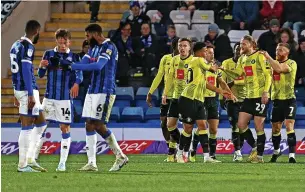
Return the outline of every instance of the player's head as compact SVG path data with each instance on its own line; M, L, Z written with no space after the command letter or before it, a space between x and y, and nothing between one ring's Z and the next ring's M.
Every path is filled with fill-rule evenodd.
M206 56L206 54L205 43L201 42L196 42L193 47L193 50L194 56L198 57L202 57L205 58Z
M61 52L66 52L66 51L69 47L70 46L71 34L67 29L58 29L55 33L55 37L57 45L57 47L60 53Z
M240 48L240 44L238 41L234 46L234 59L237 60L240 56L241 55L240 52L241 46Z
M214 59L214 47L212 46L207 46L206 49L205 59L209 62L212 62Z
M287 43L280 43L277 45L276 52L276 56L277 60L282 61L283 61L287 60L290 52L290 45Z
M98 40L101 38L103 38L102 31L102 29L100 25L96 24L92 24L88 25L85 29L86 37L89 43L90 47L93 47L98 44Z
M175 38L172 40L171 47L173 55L178 55L179 53L178 48L178 44L179 38Z
M35 20L29 20L26 24L25 30L26 36L32 39L32 43L35 44L38 42L39 37L39 33L41 26L39 22Z
M245 35L241 40L240 44L241 46L241 54L251 54L253 50L257 49L256 48L256 43L255 39L251 36L249 35Z
M191 49L192 45L192 41L190 39L186 38L180 38L178 42L178 49L180 56L185 57L189 56L190 55L192 50L191 51L192 47Z

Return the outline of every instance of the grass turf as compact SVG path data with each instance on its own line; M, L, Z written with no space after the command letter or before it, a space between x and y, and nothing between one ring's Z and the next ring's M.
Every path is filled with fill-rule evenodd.
M215 192L220 191L245 191L249 192L254 191L291 191L289 192L305 191L305 156L299 155L297 158L298 164L287 164L288 156L281 156L276 164L267 163L263 164L237 163L232 163L232 155L218 156L218 159L223 161L223 163L217 164L204 164L201 158L197 157L197 162L184 164L170 163L162 162L167 157L164 155L129 155L129 162L120 172L110 173L108 171L114 160L114 156L108 155L98 156L97 160L99 168L98 172L81 173L76 170L86 163L86 155L70 155L67 164L67 173L59 173L55 172L58 162L59 156L53 155L39 157L42 166L48 169L47 173L16 173L18 156L14 155L6 156L2 156L1 174L2 186L2 192L28 191L53 192L75 192L80 191L84 192L105 191L127 192L144 191L156 191L160 192L167 191L211 191ZM265 161L269 160L271 156L265 156Z

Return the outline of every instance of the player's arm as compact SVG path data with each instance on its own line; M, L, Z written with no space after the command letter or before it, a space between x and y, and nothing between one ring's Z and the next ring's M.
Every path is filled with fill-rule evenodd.
M260 54L258 60L259 58L259 63L261 66L263 73L263 74L265 77L265 85L263 91L262 98L261 100L262 104L267 104L269 99L269 92L272 81L271 70L269 65L266 61L266 59L264 55Z
M79 92L79 84L82 83L83 79L83 74L81 70L76 70L75 72L76 80L73 86L71 87L70 92L72 98L76 98L78 96ZM79 56L75 55L75 61L79 61L80 60Z
M219 88L215 87L215 86L208 83L206 83L206 88L217 93L222 95L226 98L232 97L231 96L231 92L227 92L226 90L223 90Z
M169 72L166 83L165 84L163 93L162 98L162 104L165 105L167 104L166 99L167 101L167 96L169 91L173 85L174 83L173 84L174 74L175 74L174 71L174 61L175 59L174 58L171 60Z
M260 52L265 56L266 59L270 64L273 70L278 73L287 73L291 72L292 69L291 66L290 66L285 63L279 64L279 62L273 59L268 53L269 52L264 51Z
M45 76L47 69L48 64L49 64L48 60L49 56L48 51L45 51L39 66L38 71L38 76L39 78L43 78Z
M233 70L231 70L227 68L220 67L218 68L222 70L226 73L228 73L226 74L234 79L242 75L243 74L243 70L242 65L240 59L241 58L239 58L236 68Z

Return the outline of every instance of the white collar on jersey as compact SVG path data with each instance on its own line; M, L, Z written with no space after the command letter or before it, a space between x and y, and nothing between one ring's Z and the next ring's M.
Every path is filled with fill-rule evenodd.
M54 52L58 52L58 48L57 45L54 49ZM70 53L70 49L68 48L66 51L67 54Z
M111 40L107 38L103 41L102 45L103 44L110 41Z
M32 41L28 38L24 36L20 38L22 39L20 40L25 40L32 44L33 45Z

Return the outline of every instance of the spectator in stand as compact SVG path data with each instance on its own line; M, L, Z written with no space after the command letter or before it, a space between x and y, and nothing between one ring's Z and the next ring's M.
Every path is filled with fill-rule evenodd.
M289 58L291 58L296 52L298 48L298 46L297 42L294 41L294 35L291 29L289 28L283 28L279 31L277 39L277 43L288 43L290 46L290 53Z
M230 44L230 40L226 34L223 34L219 35L219 28L217 24L210 24L208 28L208 34L205 36L204 41L207 47L208 46L213 46L214 48L214 54L216 59L220 62L221 62L233 56L233 52L232 48Z
M169 25L167 28L167 34L160 40L162 41L161 44L163 43L164 44L163 48L164 46L164 53L162 54L168 54L172 53L172 42L176 37L176 30L174 25Z
M249 30L251 34L251 32L257 27L259 10L259 3L256 1L241 1L235 0L233 6L233 12L232 10L233 18L232 29L235 30Z
M91 16L90 23L94 23L98 21L98 14L100 6L100 2L102 1L90 1L89 10L90 12L91 10Z
M301 85L305 87L305 37L301 37L299 40L299 48L295 55L294 54L293 60L295 60L297 64L297 69L296 82L296 86L300 86Z
M84 40L82 46L82 50L79 54L80 58L84 58L83 57L87 52L88 54L89 46L89 42L86 40Z
M133 46L133 40L131 36L131 26L129 23L125 22L121 22L118 31L114 37L111 40L116 46L118 50L118 55L119 55L116 75L118 82L118 86L125 87L123 86L128 86L128 74L130 67L135 69L138 65L137 61L135 58L135 54Z
M261 24L261 28L264 29L269 29L269 23L271 19L276 19L280 21L281 21L281 17L283 12L283 2L280 0L264 0L263 3L262 9L260 10Z
M284 4L284 21L287 21L283 24L283 28L291 28L292 30L296 30L299 36L302 30L305 26L305 2L303 1L285 1Z
M265 32L262 34L260 36L258 40L258 45L259 49L266 51L267 51L270 56L274 59L276 59L275 56L276 49L277 45L277 39L278 33L280 29L280 23L278 19L272 19L269 23L269 31Z
M159 43L159 39L155 35L151 34L151 27L149 23L143 23L141 27L141 36L136 39L135 44L135 51L136 55L140 58L144 72L144 74L149 75L155 75L157 71L158 64L160 59L159 56L160 52L158 44Z
M156 14L154 14L151 20L152 26L153 26L157 36L165 36L167 31L167 27L170 25L173 25L173 22L169 16L169 14L164 14L161 12L162 10L163 9L159 10L158 11Z
M136 37L141 36L141 27L142 23L150 23L150 18L146 15L145 14L140 12L140 6L138 1L134 1L130 3L130 9L132 13L127 19L127 22L130 23L131 27L131 35L132 37Z
M191 13L192 15L193 13L197 8L196 5L196 3L197 2L188 0L186 1L180 1L179 11L180 10L189 10Z

